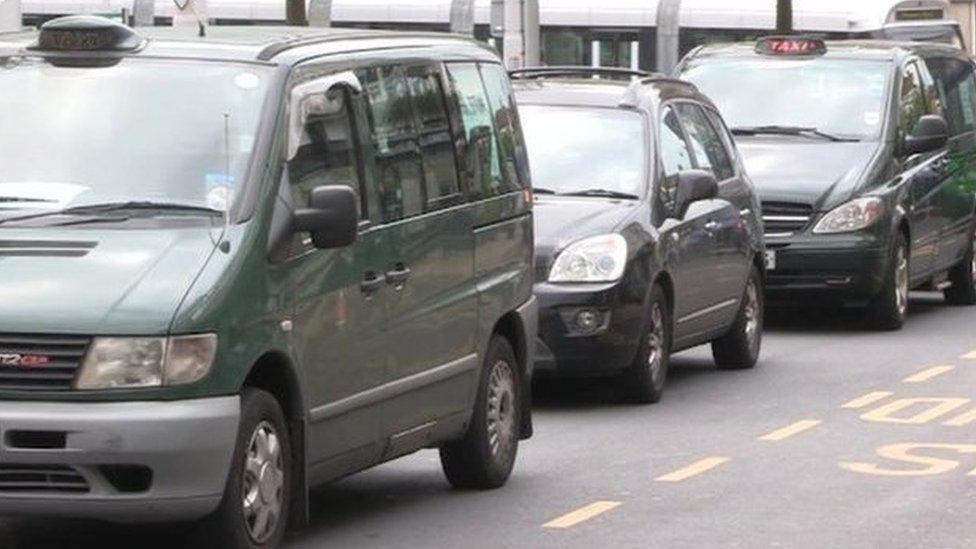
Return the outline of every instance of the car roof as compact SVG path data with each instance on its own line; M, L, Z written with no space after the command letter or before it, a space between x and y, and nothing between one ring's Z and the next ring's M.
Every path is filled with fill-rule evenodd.
M880 40L826 40L827 52L817 57L828 59L848 59L894 61L907 55L914 54L925 56L937 55L967 58L965 52L958 48L945 44ZM719 44L701 46L689 54L688 58L723 57L756 57L778 59L773 56L762 55L756 52L756 41ZM783 56L778 58L795 58Z
M497 56L485 46L468 37L446 33L422 32L404 32L316 27L267 26L215 26L207 26L202 37L197 26L170 26L138 27L132 30L147 39L145 47L124 56L168 57L236 61L269 62L277 64L294 64L311 56L350 53L380 49L413 48L425 48L442 56L452 51L455 57L497 61ZM22 32L0 33L0 55L28 53L28 48L37 42L39 33L36 29Z
M709 99L698 90L692 83L659 75L652 75L630 81L618 79L598 79L590 77L574 77L540 78L533 77L513 79L513 85L516 96L520 104L533 105L573 106L604 108L634 108L656 109L656 105L674 99L688 99L697 101L714 107Z

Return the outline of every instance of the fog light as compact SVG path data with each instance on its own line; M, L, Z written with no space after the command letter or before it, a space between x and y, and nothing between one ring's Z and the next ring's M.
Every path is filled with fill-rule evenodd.
M577 313L575 320L578 328L584 332L591 332L598 328L602 322L602 316L598 311L590 309L583 309Z
M596 308L574 308L561 311L561 315L567 330L569 337L592 336L604 332L608 328L610 315L609 311Z

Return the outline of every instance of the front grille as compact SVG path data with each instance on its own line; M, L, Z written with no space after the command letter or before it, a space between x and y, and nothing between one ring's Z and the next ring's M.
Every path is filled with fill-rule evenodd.
M0 334L0 390L22 390L26 391L67 390L71 389L76 374L81 364L91 339L83 336L63 336Z
M762 207L764 230L767 237L788 236L804 230L810 222L813 212L812 208L809 204L780 202L763 202Z
M0 469L0 493L50 492L73 493L85 493L90 490L90 486L83 476L71 467L58 465L31 465L1 464Z

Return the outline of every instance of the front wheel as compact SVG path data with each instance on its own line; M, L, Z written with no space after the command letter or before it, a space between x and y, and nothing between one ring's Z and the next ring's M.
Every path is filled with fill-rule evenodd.
M950 305L965 306L976 305L976 227L973 228L967 247L967 252L963 260L949 271L949 281L952 285L943 292L946 300Z
M870 303L868 307L868 314L871 325L877 329L884 330L898 330L902 328L907 317L909 302L909 264L908 243L904 234L899 231L895 238L883 287L879 293Z
M445 444L440 449L440 458L445 475L453 487L465 489L491 489L503 486L511 474L517 453L522 413L521 389L516 356L508 340L496 334L489 343L471 422L463 439Z
M218 541L220 546L245 549L270 549L279 545L286 531L290 501L291 459L290 439L283 413L276 399L264 390L246 389L241 398L241 419L236 447L224 495L220 506L206 521L206 533L211 540Z
M764 318L763 281L759 270L753 265L745 288L740 308L732 327L728 334L712 342L712 352L716 365L721 369L749 369L754 367L758 360L761 348Z
M648 309L648 316L645 321L645 333L641 339L639 351L633 365L622 377L622 389L632 401L642 404L650 404L659 402L663 395L669 367L672 338L672 326L670 309L664 292L660 286L655 285L652 289Z

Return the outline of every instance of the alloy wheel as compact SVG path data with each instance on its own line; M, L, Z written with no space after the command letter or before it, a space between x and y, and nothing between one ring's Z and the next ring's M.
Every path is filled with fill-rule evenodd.
M907 311L909 296L909 288L908 259L904 248L899 248L896 253L895 288L897 309L900 316L905 316Z
M651 313L651 330L648 337L648 344L649 348L648 359L648 364L653 382L655 387L660 385L663 370L666 340L664 330L663 314L659 304L654 303Z
M284 475L282 450L279 437L272 423L265 421L257 425L251 436L247 447L243 477L243 509L245 521L249 535L257 543L262 543L268 540L276 530L281 516L284 499Z
M758 346L760 331L760 320L761 314L758 290L754 282L750 279L747 285L745 297L746 301L744 310L745 320L745 335L750 349L754 349Z
M487 389L487 429L489 448L493 457L497 458L509 452L515 441L516 413L516 396L514 374L510 365L504 361L498 361L492 367L489 377Z

